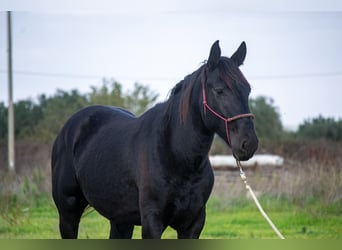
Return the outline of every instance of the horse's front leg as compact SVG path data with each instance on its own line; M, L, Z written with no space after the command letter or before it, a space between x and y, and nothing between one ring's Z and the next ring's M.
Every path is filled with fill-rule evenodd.
M144 209L144 211L142 211L142 217L141 221L142 225L142 238L145 239L160 239L162 234L166 227L163 222L162 217L162 213L160 210L156 209Z
M195 220L186 228L180 227L182 228L177 229L177 235L178 239L198 239L202 231L205 221L206 214L205 209L204 207L199 213Z

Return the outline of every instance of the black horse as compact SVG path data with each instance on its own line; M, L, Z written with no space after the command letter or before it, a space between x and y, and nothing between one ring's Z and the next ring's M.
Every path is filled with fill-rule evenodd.
M134 225L142 225L142 238L160 238L166 227L170 226L177 231L178 238L198 238L205 223L205 206L212 189L214 178L208 155L215 133L224 139L231 148L236 160L247 160L252 157L258 146L258 140L255 133L252 116L249 112L248 99L250 91L250 86L238 67L243 63L246 53L246 46L244 41L230 59L222 56L218 41L213 44L206 63L175 86L166 102L158 104L139 117L117 107L99 106L90 106L79 111L68 120L56 138L52 152L52 187L53 197L59 213L60 233L63 238L77 238L80 219L85 208L90 205L111 222L110 238L131 238Z

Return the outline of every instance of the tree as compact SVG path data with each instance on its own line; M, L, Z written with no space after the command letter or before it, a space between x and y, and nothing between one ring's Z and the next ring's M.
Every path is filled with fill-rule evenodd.
M126 109L136 114L140 114L146 110L156 99L157 95L146 86L138 84L135 84L133 91L123 92L121 84L112 79L108 80L104 79L102 87L91 87L91 92L86 94L82 95L76 90L72 90L70 93L62 90L57 90L57 93L52 97L48 98L44 95L42 95L38 98L42 111L43 117L35 129L36 138L46 141L52 141L69 117L77 111L86 106L93 105L107 105L121 107Z
M300 125L297 134L300 137L311 139L323 138L334 141L342 141L342 120L335 121L335 119L333 118L324 118L324 117L320 115L316 118L310 119L304 121L304 123Z
M3 102L0 102L0 141L1 141L6 138L7 138L8 132L8 109Z
M124 107L124 95L122 89L122 85L113 79L106 80L104 77L102 87L97 87L93 86L91 87L91 91L88 95L90 104L95 105L107 105L111 106Z
M158 94L156 94L152 91L151 91L149 87L135 82L133 92L128 92L126 96L124 101L124 105L128 110L137 115L139 115L146 111L156 100L158 96Z
M72 114L87 106L97 104L121 107L139 115L148 109L154 103L158 96L147 86L136 83L133 90L124 92L121 84L112 79L108 80L104 79L102 87L91 87L91 92L85 94L81 94L76 90L67 91L59 90L50 98L43 94L37 98L38 102L34 102L30 99L19 101L14 104L15 112L15 131L17 138L25 138L29 137L48 142L52 142L59 131ZM2 101L0 104L0 140L4 140L7 138L8 116L8 109Z
M134 89L131 91L124 92L121 84L117 82L113 79L108 80L104 79L102 86L98 88L93 86L90 94L89 92L89 100L92 105L97 104L114 106L123 108L137 115L139 115L146 111L156 100L158 96L155 92L151 91L149 87L138 83L134 83Z
M266 140L271 139L271 140L278 139L281 135L283 131L279 113L277 109L274 105L273 99L261 96L254 99L250 99L250 103L249 103L251 111L255 116L255 126L256 132L258 136L261 140L266 139Z
M43 116L42 110L40 105L35 104L31 99L29 99L25 100L19 101L14 104L15 114L15 132L16 136L22 137L31 136L34 129L34 128L42 118Z
M34 103L30 98L26 100L22 100L15 103L14 102L15 118L15 135L17 138L31 136L34 128L37 124L42 118L42 111L40 105ZM7 139L8 131L8 107L5 106L4 103L0 103L0 140Z
M43 118L37 125L34 132L37 138L40 138L41 140L49 142L53 140L68 118L74 113L85 106L90 105L85 95L81 95L77 90L72 90L71 92L67 92L62 90L57 90L57 93L53 97L47 98L44 96L40 97Z

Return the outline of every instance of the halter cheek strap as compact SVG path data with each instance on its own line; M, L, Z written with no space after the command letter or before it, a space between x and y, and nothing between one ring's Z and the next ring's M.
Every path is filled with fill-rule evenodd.
M206 95L205 88L204 84L202 84L202 91L203 105L205 115L206 113L206 109L207 109L217 117L225 122L225 126L227 141L230 146L231 146L230 136L229 131L229 123L235 120L242 119L240 118L250 117L254 118L255 116L251 113L240 114L229 118L230 117L224 117L211 108L208 104L206 99Z

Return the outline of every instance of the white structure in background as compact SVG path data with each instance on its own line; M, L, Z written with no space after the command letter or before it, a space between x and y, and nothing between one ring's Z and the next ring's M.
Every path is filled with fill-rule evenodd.
M284 158L280 156L276 155L266 154L261 154L259 155L255 155L250 159L247 161L241 162L243 166L253 166L257 165L260 166L265 165L278 166L282 166L284 162ZM209 156L209 159L213 167L237 167L235 158L231 155L212 155L214 156Z

